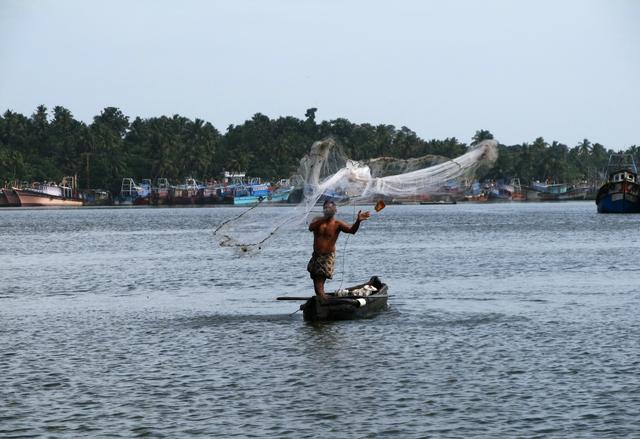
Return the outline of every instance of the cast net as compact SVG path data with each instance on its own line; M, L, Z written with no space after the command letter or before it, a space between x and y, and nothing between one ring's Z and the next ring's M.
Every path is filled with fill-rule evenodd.
M300 202L294 206L272 209L266 214L264 210L270 203L261 202L228 219L216 228L214 233L220 246L237 248L241 253L249 253L261 249L273 237L283 230L292 227L302 227L315 205L324 199L330 198L338 204L365 204L380 200L389 202L409 200L425 200L438 195L451 194L451 187L459 187L461 182L471 180L478 174L491 167L497 158L497 141L485 140L470 148L467 153L453 159L431 155L410 159L398 159L390 157L383 157L359 161L349 159L334 139L330 138L313 143L309 153L302 158L297 173L289 179L294 188L290 196Z

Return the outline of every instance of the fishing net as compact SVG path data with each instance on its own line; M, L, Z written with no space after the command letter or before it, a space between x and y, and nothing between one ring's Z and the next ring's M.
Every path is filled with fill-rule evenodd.
M459 181L469 181L484 169L488 169L497 160L497 141L485 140L474 146L465 154L454 159L431 155L412 159L398 159L390 157L383 157L359 161L350 160L333 138L313 143L309 153L302 158L297 173L289 179L294 188L290 196L300 202L293 207L283 207L272 209L266 215L264 209L270 204L262 202L249 208L222 223L214 232L220 246L237 248L241 253L250 253L260 249L274 236L284 229L303 226L316 204L324 199L330 198L338 204L365 204L380 200L389 202L420 199L450 192L452 187L456 187Z

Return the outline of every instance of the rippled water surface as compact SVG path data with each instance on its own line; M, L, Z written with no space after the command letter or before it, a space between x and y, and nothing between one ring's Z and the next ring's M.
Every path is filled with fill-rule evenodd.
M339 239L337 272L329 288L358 283L377 273L390 287L390 309L371 320L312 325L304 322L295 302L274 301L277 295L311 295L311 283L305 270L313 237L303 228L278 237L259 254L241 258L216 246L212 232L219 223L238 214L235 208L30 210L0 210L0 437L348 437L542 437L640 437L640 269L638 265L640 215L597 215L594 203L426 206L389 206L363 225L357 236Z

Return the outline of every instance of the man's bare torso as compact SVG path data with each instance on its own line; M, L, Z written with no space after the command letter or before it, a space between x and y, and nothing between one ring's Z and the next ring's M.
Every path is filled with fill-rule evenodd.
M340 232L355 234L359 228L360 222L369 218L369 212L359 212L357 218L353 225L349 225L343 221L335 219L334 215L327 217L319 217L313 220L309 226L309 230L314 233L314 252L322 254L332 253L336 251L336 242Z
M343 222L335 219L334 217L330 219L323 219L318 221L313 229L314 237L314 243L313 248L315 252L322 254L332 253L336 251L336 243L342 227L347 226Z

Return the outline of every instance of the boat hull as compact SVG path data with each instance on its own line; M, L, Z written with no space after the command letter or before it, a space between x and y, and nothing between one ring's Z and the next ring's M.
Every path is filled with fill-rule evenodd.
M22 207L76 207L83 205L82 199L68 198L52 195L42 194L20 189L14 189L14 191L17 196Z
M290 192L284 192L282 193L278 193L270 194L266 196L255 196L251 195L236 197L233 198L233 205L251 205L259 203L287 203L289 198Z
M0 190L0 207L8 207L9 205L7 198L5 195L3 190Z
M163 188L161 189L156 189L152 190L151 195L151 204L156 205L164 205L169 203L170 194L168 189Z
M304 319L308 321L324 321L347 320L371 318L388 308L388 286L380 281L377 276L373 276L368 283L348 288L349 292L367 285L375 286L378 291L366 297L362 297L354 295L338 296L333 293L327 293L328 302L322 303L316 296L312 297L300 307L303 312Z
M167 200L167 204L176 205L191 205L196 204L197 196L197 190L192 188L192 189L173 188L169 193Z
M564 201L585 200L587 196L588 192L588 188L581 188L577 189L571 190L561 194L543 193L539 193L538 201Z
M503 189L495 188L488 192L488 201L493 202L506 202L511 201L512 194L508 191Z
M145 196L141 197L138 197L133 200L133 205L147 205L151 204L150 200L150 196Z
M631 183L614 183L616 184L607 183L601 187L596 198L597 209L598 213L640 213L640 185Z
M257 204L263 202L267 202L267 198L266 197L258 196L243 196L239 197L234 197L233 200L233 204L236 205L252 205Z
M14 189L10 189L6 188L2 190L5 198L6 198L7 202L7 207L16 207L20 206L20 201Z

